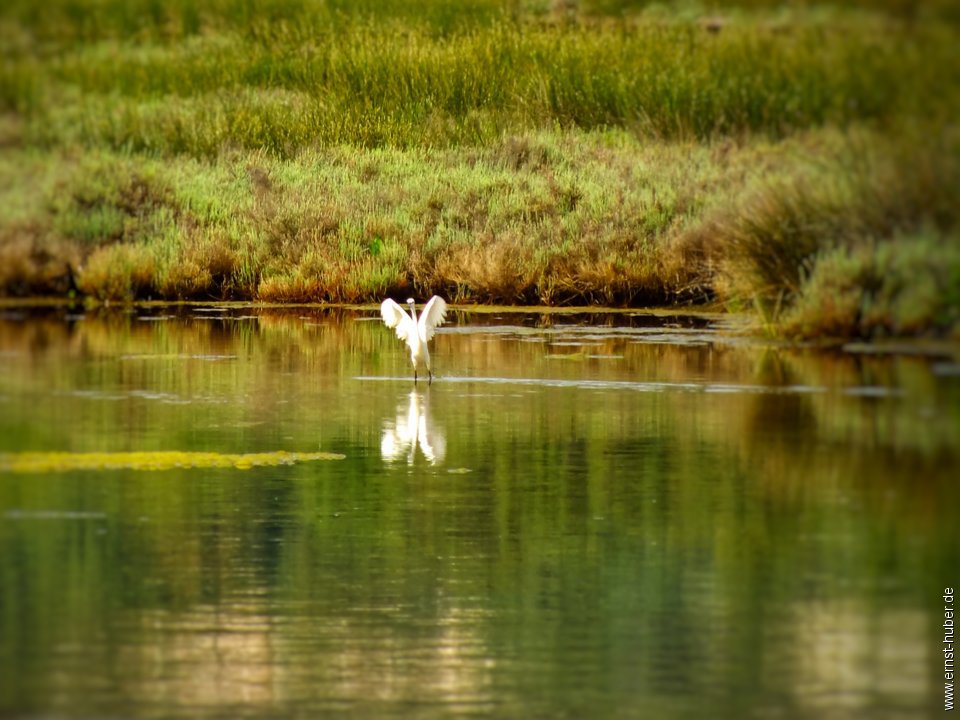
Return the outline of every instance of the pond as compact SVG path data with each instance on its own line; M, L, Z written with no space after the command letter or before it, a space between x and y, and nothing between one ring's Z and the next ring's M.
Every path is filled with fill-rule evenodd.
M0 715L23 717L230 718L334 715L361 718L914 717L943 711L943 588L960 586L960 368L951 357L789 348L737 336L720 317L633 312L592 314L453 309L431 345L435 380L414 385L406 350L372 309L344 309L185 305L103 310L4 309L0 324Z

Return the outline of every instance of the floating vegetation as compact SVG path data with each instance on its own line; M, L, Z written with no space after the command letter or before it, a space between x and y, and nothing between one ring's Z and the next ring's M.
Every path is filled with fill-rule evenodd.
M76 470L143 470L147 471L192 468L225 468L248 469L255 467L289 465L301 462L324 460L342 460L346 456L336 453L321 452L309 453L279 451L262 453L230 454L207 452L150 451L146 452L96 452L84 453L62 452L31 452L0 454L0 473L38 473L61 472Z
M103 520L107 518L106 514L102 512L92 511L73 511L39 510L32 511L15 509L7 511L3 515L3 519L14 520Z

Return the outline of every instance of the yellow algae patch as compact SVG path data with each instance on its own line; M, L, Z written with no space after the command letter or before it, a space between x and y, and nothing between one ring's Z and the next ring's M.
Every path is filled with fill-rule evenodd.
M162 470L186 468L226 468L247 469L263 466L276 466L321 460L341 460L345 458L343 454L321 452L309 453L283 451L245 454L229 454L210 452L155 451L151 452L99 452L83 453L61 452L32 452L0 454L0 472L17 473L42 473L78 470Z

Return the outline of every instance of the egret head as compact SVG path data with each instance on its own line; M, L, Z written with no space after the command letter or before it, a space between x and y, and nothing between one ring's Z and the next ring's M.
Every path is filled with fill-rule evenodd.
M416 303L415 302L413 298L409 298L405 301L408 305L412 305Z

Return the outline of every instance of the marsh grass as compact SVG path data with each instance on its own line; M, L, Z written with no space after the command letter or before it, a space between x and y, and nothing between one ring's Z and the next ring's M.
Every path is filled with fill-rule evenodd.
M82 292L105 299L157 297L254 297L273 301L368 301L389 293L442 292L458 300L510 302L663 302L702 294L699 266L683 262L678 233L711 201L718 202L725 192L723 173L709 161L710 150L693 144L646 146L625 134L559 136L548 134L508 138L489 149L416 151L397 149L362 152L346 148L305 152L291 161L260 153L236 153L216 163L183 158L174 162L140 159L134 167L127 156L110 153L49 160L57 167L37 172L36 235L54 238L73 252L70 268ZM782 151L771 145L744 153L731 167ZM12 157L0 176L10 179L25 161ZM63 178L44 189L41 180L50 174Z
M919 332L956 325L958 299L951 289L957 236L957 144L945 138L960 106L956 19L948 2L845 2L784 9L764 0L673 7L622 1L454 0L215 0L201 6L185 0L83 0L43 6L12 0L0 12L0 293L9 294L78 292L97 298L255 298L272 301L368 301L391 295L438 294L470 302L628 304L694 302L717 297L736 307L751 307L782 329L799 335Z
M336 149L305 151L292 160L238 150L213 163L184 157L171 162L107 153L45 159L52 167L36 167L37 156L11 157L0 175L6 181L33 163L33 211L6 228L4 289L9 294L78 291L102 300L251 298L273 302L370 302L386 296L442 294L454 301L565 304L669 304L719 298L736 307L750 307L785 331L801 336L898 334L953 327L957 321L957 215L960 162L947 140L919 154L916 143L894 144L880 136L819 131L779 142L646 144L627 133L514 135L485 150Z
M8 110L25 111L29 141L48 146L76 143L142 152L214 157L226 148L262 149L289 158L305 147L344 145L361 147L432 147L490 143L505 134L560 127L585 129L619 127L656 139L702 139L754 131L780 136L805 128L870 120L882 122L926 98L926 113L946 112L930 102L944 95L923 93L957 68L940 39L889 29L892 39L827 27L802 27L782 34L753 26L735 27L714 36L695 25L521 25L508 22L439 37L414 27L402 31L368 23L351 26L341 34L276 31L253 40L237 35L192 38L179 44L142 47L113 41L75 49L39 65L34 58L12 60L12 69L0 75L0 100Z

